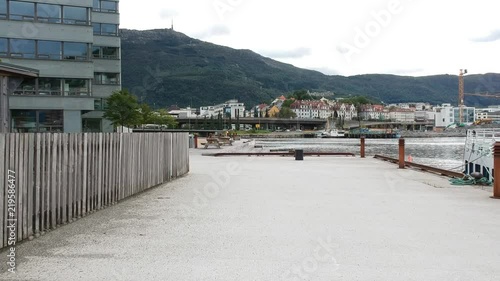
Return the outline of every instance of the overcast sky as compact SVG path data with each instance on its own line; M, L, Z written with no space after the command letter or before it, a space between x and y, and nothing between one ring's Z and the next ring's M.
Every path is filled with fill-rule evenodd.
M354 75L372 73L381 73L416 76L440 74L458 74L460 68L467 68L470 74L494 72L500 74L500 0L457 1L405 0L214 0L139 0L121 0L120 4L121 14L121 28L137 29L141 30L161 28L169 28L173 18L175 30L198 39L239 49L250 49L265 56L303 68L318 70L326 74Z

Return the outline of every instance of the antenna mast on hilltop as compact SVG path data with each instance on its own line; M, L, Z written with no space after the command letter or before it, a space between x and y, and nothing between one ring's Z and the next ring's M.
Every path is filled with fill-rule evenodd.
M171 29L173 32L174 28L174 21L172 18L171 25Z

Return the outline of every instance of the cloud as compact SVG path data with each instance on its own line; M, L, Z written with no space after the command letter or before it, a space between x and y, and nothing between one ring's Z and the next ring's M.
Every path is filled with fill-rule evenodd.
M168 9L162 9L159 13L161 19L165 20L166 19L171 19L176 16L178 16L178 12L174 10Z
M216 36L220 36L232 34L229 28L227 26L223 25L215 25L201 32L195 34L195 37L201 39L205 39Z
M500 29L498 29L493 31L488 35L483 37L479 37L477 38L471 39L471 41L476 42L492 42L500 40Z
M312 52L310 48L300 47L299 48L286 50L267 50L261 51L259 52L265 56L266 56L277 59L290 58L300 58L311 55Z

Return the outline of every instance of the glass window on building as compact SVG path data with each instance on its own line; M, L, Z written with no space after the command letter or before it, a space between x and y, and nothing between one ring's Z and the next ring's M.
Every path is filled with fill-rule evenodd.
M90 118L86 118L82 119L82 126L83 132L89 133L93 133L102 132L102 128L101 123L102 125L102 119Z
M93 10L99 12L103 12L114 13L118 12L118 2L114 1L102 0L93 0Z
M118 59L119 57L119 48L115 47L105 47L93 46L93 51L92 53L94 58L107 59Z
M65 60L88 60L88 45L85 43L72 43L66 42L62 45L64 45L63 55Z
M10 39L10 55L11 57L22 58L35 58L35 41L33 40L17 39Z
M13 95L36 95L36 78L27 78L23 80L23 81L13 93Z
M92 57L95 58L101 58L101 47L96 46L92 46Z
M39 78L38 86L39 88L39 95L48 96L60 96L62 92L61 89L61 85L62 81L61 79L49 78Z
M6 38L0 38L0 56L7 56L8 54L8 39Z
M105 110L108 108L107 105L107 99L105 98L101 98L99 99L95 99L94 102L94 110L104 111Z
M7 18L7 0L0 0L0 19L4 19Z
M89 95L89 81L85 79L64 79L64 88L65 96L85 96Z
M101 35L109 35L114 36L118 35L118 25L114 24L103 24L105 23L101 24Z
M61 60L62 51L61 42L51 41L38 41L38 52L37 57L41 59Z
M21 133L51 132L52 133L63 132L63 110L11 110L11 124L12 132Z
M113 12L113 13L118 11L118 3L114 1L101 1L100 6L100 11L103 12Z
M38 124L38 132L53 132L51 133L59 132L63 132L63 111L61 110L39 110L41 111L37 111L38 115L37 126Z
M9 4L9 8L10 12L9 19L14 20L34 20L35 18L35 3L24 2L16 1L10 1Z
M104 85L118 85L119 83L119 74L117 73L95 73L94 76L94 83Z
M77 7L72 7L64 6L63 9L63 22L66 24L75 24L84 25L88 24L88 19L87 8Z
M119 57L119 48L115 47L102 47L102 58L109 59L118 59Z
M101 24L99 23L94 23L92 24L93 28L93 34L96 35L100 35L101 33Z
M37 115L36 111L32 110L11 110L11 124L12 132L18 133L22 133L37 132Z
M61 17L62 19L61 6L59 5L43 4L39 3L38 5L37 3L37 20L41 22L56 23L60 23L62 22Z
M93 10L96 11L100 11L100 0L93 0Z

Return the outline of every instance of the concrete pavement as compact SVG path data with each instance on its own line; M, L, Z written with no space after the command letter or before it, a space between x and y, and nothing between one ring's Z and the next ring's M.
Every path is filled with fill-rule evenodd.
M6 250L0 251L0 280L273 280L453 280L497 280L500 275L500 201L489 199L490 193L469 187L451 187L445 178L410 170L398 170L394 165L371 159L320 157L307 157L302 163L289 158L253 158L247 157L221 158L201 157L202 150L192 151L191 172L188 176L130 199L51 232L38 239L18 245L16 252L18 256L17 275L6 273Z

